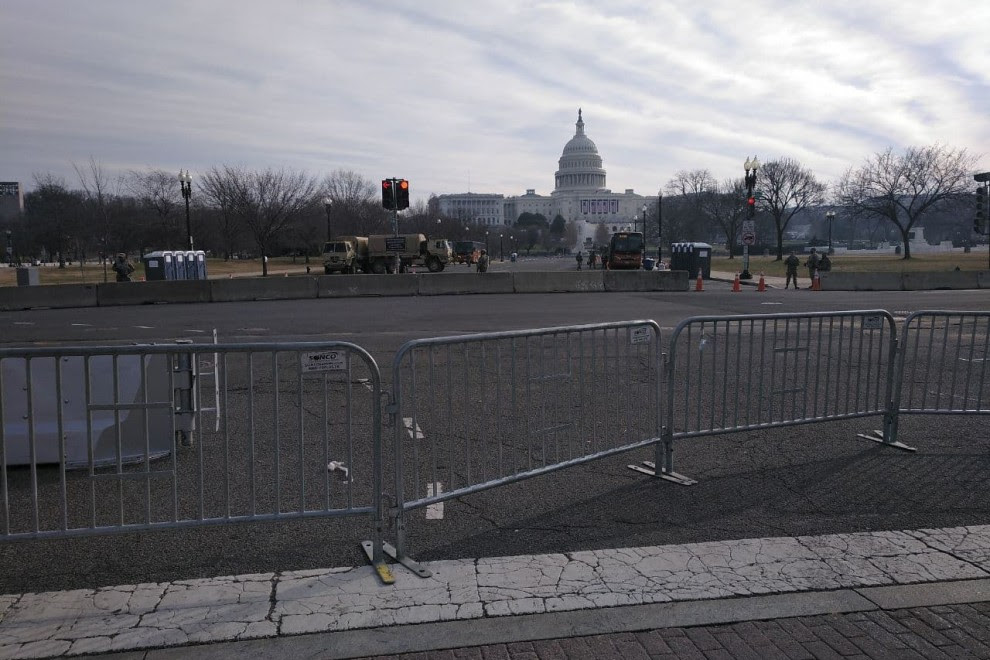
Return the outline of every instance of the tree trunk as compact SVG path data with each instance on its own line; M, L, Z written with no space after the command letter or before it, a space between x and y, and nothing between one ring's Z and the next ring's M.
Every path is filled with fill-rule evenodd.
M776 231L777 235L777 252L776 261L783 261L783 247L782 243L783 237L783 229L778 227Z
M908 234L910 229L906 227L901 229L902 240L903 246L903 255L902 259L906 260L911 258L910 253L909 241Z

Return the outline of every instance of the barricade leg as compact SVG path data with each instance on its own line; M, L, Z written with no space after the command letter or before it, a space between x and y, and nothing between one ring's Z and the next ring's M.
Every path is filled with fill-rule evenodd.
M642 465L628 465L627 467L635 471L686 486L697 484L697 480L678 473L673 470L673 434L669 429L665 428L662 433L662 441L655 444L655 461L643 461ZM657 465L661 466L658 473Z

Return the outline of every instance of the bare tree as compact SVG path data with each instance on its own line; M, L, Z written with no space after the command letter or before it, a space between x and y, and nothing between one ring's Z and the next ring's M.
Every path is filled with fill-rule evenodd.
M126 181L127 189L137 200L143 209L152 211L157 219L157 226L153 228L148 239L160 241L165 246L172 244L182 245L180 224L175 210L182 202L176 174L160 169L150 169L143 172L131 170L127 175Z
M316 179L304 173L282 169L278 170L267 169L263 171L251 173L247 179L247 185L238 204L239 214L253 237L262 258L262 276L268 275L267 257L280 236L300 220L318 192Z
M708 239L711 218L704 213L704 201L717 187L717 181L707 169L690 170L679 171L663 186L669 197L665 197L664 210L664 221L671 244L676 236L681 240Z
M758 206L770 215L774 222L776 232L777 260L783 260L783 234L791 219L798 213L812 206L821 204L825 201L826 186L817 180L812 171L791 158L783 158L762 164L758 172L757 186L762 196Z
M720 227L726 238L726 245L730 259L734 258L736 239L740 232L741 224L746 214L746 189L743 179L727 179L720 184L716 184L713 189L700 195L700 205L702 213Z
M235 166L225 165L220 167L215 166L211 168L199 178L198 185L209 205L215 212L223 248L224 259L229 260L234 252L236 240L240 232L240 202L247 197L249 175L242 169Z
M101 247L104 282L108 282L107 261L110 251L111 228L113 219L114 203L120 196L122 182L120 177L111 177L100 163L91 156L87 165L81 166L73 162L72 166L78 176L86 201L89 205L97 224L100 228L102 249Z
M334 234L369 235L386 231L389 226L389 219L378 198L378 190L377 184L350 170L337 169L326 176L322 183L322 194L331 200L331 219L335 229Z
M37 234L49 254L58 254L59 268L65 269L65 253L67 242L67 230L71 225L70 219L78 214L79 196L68 189L64 179L49 172L33 174L35 187L26 200L26 212L32 228Z
M870 218L881 218L894 224L900 232L903 245L903 259L910 259L909 232L924 215L952 202L955 197L965 192L978 159L963 149L956 149L937 144L926 147L910 147L902 155L895 154L892 148L872 156L858 169L849 168L838 184L837 198L856 216Z

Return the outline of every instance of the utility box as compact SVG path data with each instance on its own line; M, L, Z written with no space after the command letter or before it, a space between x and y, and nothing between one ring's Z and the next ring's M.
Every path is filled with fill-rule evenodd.
M671 245L671 255L670 270L687 270L689 280L697 279L700 271L703 279L711 279L711 262L712 246L706 243L678 242Z
M17 286L23 286L40 285L39 269L35 267L18 267L16 270Z

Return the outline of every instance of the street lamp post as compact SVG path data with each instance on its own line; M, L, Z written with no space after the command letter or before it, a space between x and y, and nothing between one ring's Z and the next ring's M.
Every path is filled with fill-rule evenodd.
M500 261L504 261L503 240L503 234L501 233L499 234L500 244Z
M835 211L828 211L825 215L828 222L828 254L833 254L832 235L832 228L835 215Z
M645 203L642 207L642 220L643 226L642 231L644 235L644 240L646 232L645 230L646 224L646 220L647 206ZM645 239L644 244L645 246Z
M187 169L184 173L181 168L178 177L180 184L182 195L185 200L186 224L188 249L193 251L193 239L191 233L190 210L191 184L192 178Z
M753 189L756 183L757 173L760 164L757 158L753 157L752 159L747 158L744 163L745 179L745 184L747 188L747 222L750 223L754 222L755 210L755 199L753 195ZM749 271L749 247L748 243L744 241L743 266L743 270L740 274L740 279L752 279L752 275Z
M489 241L489 236L490 232L489 231L485 231L485 249L486 253L490 256Z
M658 241L657 262L658 268L662 260L662 198L663 200L662 191L658 191Z
M333 203L333 199L327 195L323 200L323 202L326 214L326 237L327 242L331 241L332 236L331 227L331 211Z

